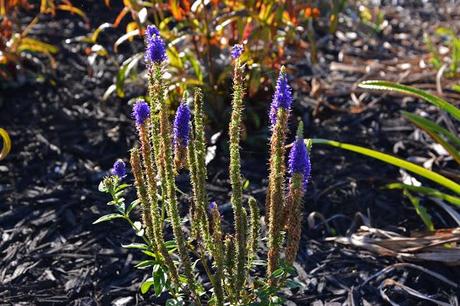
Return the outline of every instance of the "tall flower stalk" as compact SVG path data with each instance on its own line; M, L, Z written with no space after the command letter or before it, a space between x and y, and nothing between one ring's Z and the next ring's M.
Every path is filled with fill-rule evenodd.
M237 295L244 283L244 273L246 258L246 238L243 220L242 189L242 181L240 165L240 134L242 115L244 91L243 78L243 70L241 65L240 58L243 49L241 45L235 45L232 50L231 54L234 61L233 88L232 113L229 129L230 145L230 178L232 190L231 203L233 208L236 244L236 282L235 287Z
M285 143L288 119L292 102L292 98L291 89L287 80L287 75L284 66L281 69L277 82L270 110L270 119L272 126L272 135L270 143L270 165L269 183L266 201L266 216L268 216L268 258L267 275L269 278L278 266L279 254L282 243L281 236L282 213L284 209L285 201L284 193L285 167L285 151L284 147Z
M163 204L167 203L168 215L170 219L179 254L188 282L189 288L197 304L201 304L199 298L196 292L196 285L185 239L181 226L181 218L178 210L174 170L173 165L173 154L170 123L168 117L168 109L163 96L154 96L150 98L158 104L154 106L159 107L159 142L158 149L162 160L159 162L163 176L161 177L163 189L162 191L166 195ZM163 94L162 72L162 63L167 60L166 49L164 41L155 31L151 31L151 36L146 38L147 45L145 57L149 67L149 78L158 91Z
M302 214L303 208L302 201L310 176L311 170L311 166L309 154L303 138L303 127L302 122L299 122L296 139L290 151L288 168L290 176L289 190L287 198L286 208L284 213L287 235L287 241L285 254L287 263L291 265L294 263L298 251L301 234L301 224L303 216Z

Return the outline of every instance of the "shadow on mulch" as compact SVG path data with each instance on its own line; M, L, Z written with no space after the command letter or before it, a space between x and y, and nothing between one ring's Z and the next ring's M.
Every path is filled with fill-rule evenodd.
M104 205L108 199L97 191L97 185L117 157L127 158L127 152L134 142L134 130L125 101L112 100L104 103L99 100L111 82L116 70L103 61L88 69L82 46L66 46L60 42L61 50L57 58L59 65L54 77L57 83L29 84L3 91L0 118L1 125L11 133L14 147L10 155L0 166L0 255L0 304L123 305L154 303L154 299L139 295L138 286L146 274L132 267L141 258L140 254L123 249L120 245L135 241L130 228L120 223L92 225L92 221L111 210ZM329 224L336 234L345 235L358 211L367 216L374 226L391 230L421 230L422 226L413 209L405 203L400 193L379 190L386 183L396 180L400 175L397 169L359 156L323 147L315 147L312 154L313 176L306 199L305 215L315 211L330 219ZM291 301L298 305L326 302L370 304L383 304L379 288L384 278L378 277L366 282L368 278L397 261L323 241L329 234L321 223L311 228L305 223L299 259L299 277L307 286L296 291ZM293 117L302 117L308 136L336 139L365 145L391 153L397 140L405 139L408 147L404 153L409 156L419 149L413 140L406 140L410 126L399 119L399 102L387 102L376 108L372 108L360 114L337 112L327 109L320 113L320 119L311 117L312 107L302 102L296 106ZM251 182L249 190L260 202L264 202L266 174L264 144L254 146L246 143L243 147L243 173ZM384 274L404 281L406 285L435 297L445 300L460 293L418 271L404 269ZM228 201L227 158L223 147L227 140L221 139L215 160L210 165L210 188L213 196L224 204ZM65 29L60 35L67 38L82 30L74 18L63 18L46 26ZM429 305L393 289L388 295L402 305ZM434 264L424 265L452 280L458 279L459 269ZM347 103L348 98L333 97L335 104ZM405 127L396 131L384 129L395 124Z

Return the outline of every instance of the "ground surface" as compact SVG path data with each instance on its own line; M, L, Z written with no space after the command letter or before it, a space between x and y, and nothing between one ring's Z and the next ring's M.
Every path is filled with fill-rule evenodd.
M43 83L30 83L2 89L0 105L0 126L12 133L13 149L9 157L0 163L0 255L0 304L119 305L147 304L155 301L139 294L138 287L145 273L132 267L142 257L139 253L125 251L120 245L134 240L128 227L118 223L92 226L93 221L110 210L105 204L107 198L97 191L97 185L117 157L127 158L127 151L134 142L134 131L126 101L113 98L106 102L99 101L106 88L112 83L116 68L105 61L90 68L84 56L84 46L64 43L63 39L82 35L86 30L76 18L64 15L36 30L38 35L58 44L62 50L57 57L58 65L51 78ZM316 68L307 70L308 64L303 57L287 65L294 78L293 85L296 95L295 115L303 119L309 137L334 139L367 146L417 161L425 161L436 154L425 151L430 142L399 116L399 109L422 109L435 118L440 115L433 109L412 99L389 96L356 94L360 101L350 99L350 94L359 80L375 78L398 80L429 89L435 89L435 71L419 69L416 63L426 55L422 42L422 30L432 31L436 24L460 19L459 11L452 6L435 7L427 5L398 10L390 7L384 9L392 27L388 32L374 35L364 28L356 39L346 34L320 39L319 49L325 60ZM312 153L313 177L306 200L306 215L315 212L322 214L337 234L346 235L357 212L367 217L372 226L406 233L423 230L423 226L413 210L399 192L384 191L379 188L401 177L398 169L349 153L319 146ZM409 267L398 269L366 282L369 277L398 261L323 241L331 235L321 223L310 227L306 221L299 258L300 279L307 284L302 290L297 291L292 301L300 306L330 302L366 305L384 304L379 287L385 278L390 276L431 297L454 304L460 292L418 270ZM249 191L262 202L265 194L265 163L260 163L266 143L255 144L250 138L243 148L243 173L251 182ZM215 198L224 203L228 202L226 169L227 165L224 137L210 166L210 189ZM431 305L400 290L382 289L400 305ZM460 270L438 264L419 264L424 267L435 271L458 283ZM437 227L455 226L442 210L432 209ZM433 168L440 171L452 167L453 163L441 157L434 161ZM103 7L94 6L89 14L109 22L112 17L102 18ZM309 93L312 79L321 85L313 97ZM459 102L459 96L447 91L451 100ZM345 33L354 29L343 24L340 30ZM400 67L402 63L413 63L407 70ZM411 44L407 41L401 33L410 34ZM253 135L265 135L263 131L254 131Z

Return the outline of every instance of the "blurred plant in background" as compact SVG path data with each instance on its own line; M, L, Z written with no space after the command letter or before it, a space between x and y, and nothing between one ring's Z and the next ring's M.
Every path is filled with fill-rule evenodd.
M318 18L326 19L324 32L336 32L340 12L344 9L346 1L336 0L329 3L319 3L315 1L290 1L260 0L238 1L229 0L223 1L158 1L150 2L135 0L124 0L124 5L114 22L102 24L90 37L93 44L98 44L97 37L102 30L111 27L125 27L127 31L114 42L113 49L116 53L126 43L138 44L139 40L133 38L142 36L148 24L153 23L158 27L162 36L169 42L167 51L170 69L165 77L168 83L167 90L171 100L177 100L189 86L201 86L212 107L206 111L215 122L229 109L229 101L224 100L222 93L226 92L231 78L229 46L242 41L245 45L245 52L242 56L248 70L249 81L248 90L249 97L254 97L260 93L260 89L270 84L275 70L279 69L284 61L292 57L304 57L306 48L311 52L310 63L317 63L317 55L314 30L319 26ZM141 69L143 49L123 61L119 68L114 84L105 92L104 99L115 93L119 97L125 97L125 84L130 83L143 83L137 79L139 74L146 75ZM260 120L257 115L250 112L249 116L257 126ZM110 6L110 0L104 2Z
M53 55L58 52L58 47L29 36L32 28L40 22L40 18L45 14L50 14L54 16L58 10L71 12L80 16L86 20L84 12L73 6L69 0L63 0L59 1L51 0L42 0L38 3L34 3L26 0L0 0L0 79L7 80L14 80L20 78L29 70L38 65L43 65L43 57L38 55L43 55L48 58L50 65L54 68L56 64ZM24 15L33 15L34 17L25 27L23 20Z
M431 37L425 34L424 39L431 56L430 61L434 68L439 71L440 76L446 76L447 78L454 79L459 76L460 60L460 37L451 29L443 27L437 27L435 34L437 39L441 39L441 41L436 45ZM460 84L454 84L450 89L460 92Z

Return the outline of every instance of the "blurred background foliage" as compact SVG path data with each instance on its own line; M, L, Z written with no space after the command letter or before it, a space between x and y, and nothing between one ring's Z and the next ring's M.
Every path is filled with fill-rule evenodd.
M169 82L169 95L174 101L178 100L189 86L200 86L204 90L209 106L208 115L214 123L221 122L229 107L228 90L231 86L230 46L242 42L246 47L242 58L246 65L248 77L248 94L251 101L264 101L264 103L250 103L248 109L248 121L256 128L261 127L260 109L265 115L267 91L276 77L274 74L286 61L293 62L295 56L304 57L305 50L311 49L310 63L318 62L315 41L315 29L318 25L317 21L320 17L328 21L321 30L326 34L336 31L339 13L344 9L346 0L321 1L321 5L315 1L277 1L271 0L229 1L152 1L124 0L118 15L113 22L100 25L95 31L85 38L99 54L106 56L110 54L108 46L99 45L98 36L104 30L113 27L122 27L126 30L113 44L113 52L117 52L127 44L137 46L148 24L155 24L168 44L169 67L167 78ZM124 98L126 84L140 82L144 85L145 73L143 62L143 48L136 47L138 51L123 60L113 85L108 88L104 96L105 100L113 95ZM296 54L287 54L287 48L299 50ZM106 0L105 4L113 9L111 1Z
M27 1L29 0L0 0L0 80L8 81L12 80L23 82L26 73L36 71L38 67L44 66L43 58L37 55L42 55L47 59L52 68L56 66L56 62L54 56L58 51L58 47L48 43L32 37L30 34L33 28L40 22L40 18L44 15L56 15L56 11L66 11L78 15L88 23L85 13L80 9L76 7L68 0L63 0L59 1L53 0ZM33 18L25 24L21 13L25 12Z

